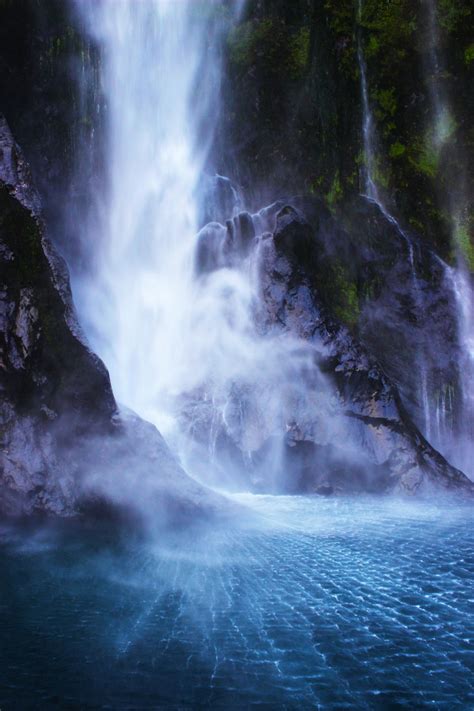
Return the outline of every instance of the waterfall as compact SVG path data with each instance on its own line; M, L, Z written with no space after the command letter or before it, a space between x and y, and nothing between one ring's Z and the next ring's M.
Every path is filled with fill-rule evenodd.
M107 365L117 399L160 428L193 474L184 433L189 423L195 428L211 417L207 459L213 459L221 426L238 440L246 457L270 440L279 442L271 455L278 461L284 433L292 430L295 409L302 415L313 407L314 382L319 389L321 412L331 399L329 388L315 366L309 347L293 336L277 334L262 337L257 320L260 306L259 253L263 234L270 229L271 221L260 215L235 217L243 202L232 184L220 175L213 176L226 194L223 213L213 217L205 203L209 176L215 173L212 150L219 115L222 74L221 48L227 32L239 16L241 2L202 3L191 0L106 1L76 0L76 12L99 51L105 165L101 185L96 185L92 218L84 222L85 241L92 246L92 267L73 284L81 320L94 347ZM365 190L368 199L374 201L405 243L417 314L423 306L413 242L389 210L377 180L377 139L362 42L359 34L358 56L360 67L364 146L366 157ZM235 243L242 239L244 230L254 246L216 268L202 270L200 244L224 245L227 228L215 222L200 231L204 214L209 220L229 221L227 229ZM431 436L444 408L434 400L421 341L416 366L419 373L417 399L423 414L420 424L427 438ZM331 436L341 436L342 427L335 417Z
M116 399L159 427L190 473L208 483L231 487L240 474L227 467L214 476L212 469L218 426L236 435L246 456L278 433L274 453L276 458L290 418L291 402L309 402L314 396L303 373L312 372L313 383L319 377L319 406L330 400L308 345L292 336L260 336L257 317L260 300L258 272L259 247L245 249L245 241L254 246L274 217L231 214L241 206L238 194L229 181L216 174L212 180L226 193L224 214L209 219L229 220L228 229L214 221L199 231L202 216L210 213L203 201L213 168L211 150L218 113L221 72L220 46L226 30L239 14L239 3L199 3L194 0L149 0L145 3L122 0L118 2L78 2L80 17L100 47L106 123L106 175L98 193L97 220L85 226L89 243L94 244L94 270L74 286L81 318L93 345L108 367ZM228 234L239 247L230 261L206 269L207 252L198 247L212 241L211 260L215 257ZM210 434L205 451L194 452L193 433L209 426Z
M454 269L444 264L446 285L453 291L457 307L458 333L460 351L459 372L461 391L461 403L456 408L458 412L457 423L451 422L443 425L445 445L442 450L454 464L472 478L474 474L474 298L471 278L462 265ZM447 391L451 402L450 412L454 409L452 393ZM450 433L446 438L446 431Z
M457 173L448 195L441 196L449 211L451 218L452 239L457 258L457 267L455 271L439 260L445 274L445 283L453 292L457 306L458 336L461 353L459 368L461 387L461 407L457 426L452 416L453 398L450 389L448 393L431 393L429 374L426 367L424 348L420 346L417 365L419 373L419 391L417 397L423 412L423 421L419 425L427 439L448 456L452 462L465 471L472 473L472 462L474 458L472 448L474 420L474 319L472 278L467 264L463 244L468 238L466 220L467 205L465 176ZM429 40L429 49L425 69L432 112L432 119L429 134L433 148L438 156L445 147L451 146L455 124L447 93L442 85L442 58L439 48L436 0L425 0L426 24ZM387 219L395 226L406 244L412 275L413 287L417 308L422 309L421 291L415 264L413 242L389 210L381 194L376 177L377 170L376 153L377 140L375 123L371 109L366 66L360 32L358 36L358 56L363 117L362 125L365 160L364 189L368 198L376 202ZM359 0L358 17L361 24L363 0ZM451 408L445 407L448 401Z
M94 346L108 366L117 398L166 430L170 397L197 386L206 377L213 349L219 349L217 324L222 318L222 302L212 302L198 290L194 276L194 254L200 207L198 197L205 170L209 167L209 156L219 109L220 71L220 41L226 23L239 12L238 2L221 7L192 0L161 0L108 2L104 0L77 2L77 11L101 50L102 82L106 108L106 175L98 199L98 220L88 228L88 240L94 244L94 268L92 274L75 288L82 319ZM239 296L242 302L251 297L242 284Z

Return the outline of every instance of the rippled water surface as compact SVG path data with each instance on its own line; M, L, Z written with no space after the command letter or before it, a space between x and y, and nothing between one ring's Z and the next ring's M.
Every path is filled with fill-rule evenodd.
M206 707L245 708L257 703L266 708L466 709L474 707L473 508L464 504L403 503L370 499L330 500L297 498L241 497L259 515L240 526L210 527L152 542L118 541L91 533L29 532L3 528L0 536L1 582L0 708L137 709Z

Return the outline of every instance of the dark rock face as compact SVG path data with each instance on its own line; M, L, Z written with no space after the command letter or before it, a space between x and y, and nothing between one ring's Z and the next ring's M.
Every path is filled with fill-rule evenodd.
M182 520L185 515L218 509L221 500L191 480L173 456L157 429L130 413L118 412L105 365L86 345L75 316L66 265L48 241L41 215L39 198L30 180L28 167L4 119L0 118L0 394L0 512L7 515L50 514L68 516L94 511L102 516L107 512L132 510L154 524Z
M255 230L251 216L248 212L241 212L231 220L226 221L227 229L227 236L225 248L230 262L232 262L235 258L244 257L249 254L252 247L255 236Z
M54 245L58 245L72 268L84 268L90 254L81 239L81 225L86 207L90 202L103 159L101 147L103 140L102 126L99 117L103 104L98 78L99 52L76 20L75 3L55 0L39 3L35 0L3 0L0 4L0 80L1 110L7 120L29 163L43 203L43 211L48 227L48 233ZM81 80L87 80L89 88L83 95L80 84Z
M0 164L1 233L4 283L2 292L3 388L18 407L27 410L44 407L57 417L64 412L82 411L89 418L108 421L116 409L107 371L102 363L88 348L84 341L74 314L66 265L49 243L41 220L39 198L31 186L26 165L18 147L13 140L4 119L0 123L0 149L2 156Z
M328 257L331 249L341 257L340 250L345 245L348 266L355 247L342 227L336 224L324 206L317 201L295 197L289 204L278 202L252 217L258 235L255 252L259 264L261 304L255 315L260 338L294 339L297 344L292 357L300 350L306 360L293 380L285 375L283 350L281 380L273 384L283 392L287 391L283 420L270 434L265 434L264 416L258 414L253 391L259 388L258 383L235 383L226 395L227 401L220 413L215 410L212 398L200 394L184 407L183 425L203 446L212 432L212 448L225 464L247 472L249 486L260 491L272 490L265 473L277 469L281 474L273 490L324 493L343 491L397 491L411 493L424 490L432 485L469 491L473 487L463 474L449 465L425 440L408 415L396 388L374 357L344 322L336 309L331 311L329 280L334 282ZM370 233L360 259L370 263L377 251L370 247ZM329 233L333 241L325 243ZM387 246L389 261L393 258Z
M31 182L27 165L4 120L0 117L0 244L2 267L0 314L1 363L0 386L2 393L2 508L9 510L42 508L62 513L70 510L72 503L70 480L66 484L65 467L59 455L59 442L75 438L92 430L105 432L110 429L116 407L107 371L102 363L89 349L83 339L74 314L66 266L47 239L41 217L39 198Z
M239 263L241 259L247 257L255 245L255 228L252 217L248 212L242 212L227 221L225 228L217 222L211 222L201 229L197 237L196 260L196 268L198 273L203 274L225 266L231 267Z
M313 246L313 234L309 224L295 209L290 206L286 206L279 211L277 218L277 222L273 237L276 248L279 252L291 259L294 258L301 262L308 261L311 257Z
M449 466L443 459L422 437L408 418L397 392L376 362L350 334L348 330L329 317L318 295L318 273L307 269L307 252L302 260L300 254L289 260L275 238L283 228L288 230L288 211L285 207L277 214L274 241L265 242L264 295L272 324L278 313L285 326L303 338L312 341L320 352L320 366L335 384L345 416L351 419L365 444L364 449L368 454L368 460L352 467L367 472L377 469L374 473L375 486L415 490L427 479L449 487L468 482L461 473ZM294 213L292 221L294 239L308 242L308 225L300 214ZM278 274L282 280L279 292L273 289L269 274ZM330 458L339 459L348 459L337 453ZM318 244L313 239L313 251L317 252ZM316 253L310 263L318 262Z
M223 163L220 169L248 189L247 197L260 205L272 198L276 187L286 192L315 191L334 207L345 204L363 189L363 166L360 160L363 144L359 51L363 53L377 140L377 186L387 205L405 218L405 223L425 234L427 240L445 258L449 256L452 227L448 204L454 187L461 188L463 172L466 185L473 181L474 153L469 118L473 113L472 76L472 43L474 15L469 0L444 1L436 3L399 0L388 4L382 0L359 3L348 0L313 2L306 0L247 0L239 24L230 31L227 41L227 80L224 84L225 98L218 153ZM453 127L439 154L424 152L428 130L433 130L433 89L443 96ZM435 11L436 37L429 23L430 7Z
M399 391L405 407L419 428L427 429L426 416L434 413L441 402L446 403L442 408L448 421L444 426L456 431L462 397L459 386L459 370L460 354L456 322L456 305L453 287L449 280L449 268L417 237L401 229L394 220L384 215L378 205L363 197L358 197L346 209L339 222L335 220L320 201L307 198L292 198L293 202L308 216L314 235L313 260L305 265L311 273L320 297L328 312L349 327L351 331L376 359ZM432 431L431 435L439 440L441 433Z

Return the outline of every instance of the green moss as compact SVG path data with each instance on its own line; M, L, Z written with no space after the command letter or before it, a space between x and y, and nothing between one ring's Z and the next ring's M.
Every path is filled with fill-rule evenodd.
M52 61L69 52L73 49L81 49L83 41L72 26L68 25L62 34L51 38L47 47L43 55L49 60Z
M456 244L460 251L465 261L467 266L471 272L474 272L474 246L470 236L469 231L465 225L457 221L455 225L454 236Z
M306 67L309 59L310 37L310 30L306 27L302 27L299 31L290 38L290 59L293 71L297 74Z
M414 154L410 156L409 161L416 171L430 178L435 178L438 172L439 162L439 152L435 147L432 141L428 137L424 142L422 146L416 149Z
M474 60L474 43L472 43L465 49L464 54L464 59L466 66L470 66L470 65Z
M397 128L396 122L392 121L388 121L390 122L386 122L383 128L382 134L384 138L388 138Z
M227 41L231 61L239 67L246 68L258 63L262 68L273 73L285 74L295 77L300 76L308 64L310 43L310 31L308 27L302 27L296 31L292 31L280 21L272 18L248 21L235 27L230 31Z
M230 58L233 63L242 66L250 65L254 59L254 48L256 41L255 23L249 21L237 26L230 31L227 41Z
M346 271L342 265L338 264L333 267L332 272L333 290L334 296L333 311L337 318L350 327L356 326L359 318L360 310L357 286L354 282L350 280Z
M397 141L390 146L389 154L391 158L395 159L399 158L406 153L406 146L401 143Z
M369 38L364 49L367 58L376 54L382 65L391 67L406 57L406 48L409 43L411 35L415 32L417 24L416 19L415 3L410 0L365 0L362 6L359 21L362 27L369 31Z
M372 57L378 53L381 47L379 39L374 35L370 35L365 51L365 56L368 58Z
M396 92L395 88L391 87L390 89L380 90L375 93L375 98L379 106L382 110L383 114L382 118L386 115L392 116L396 113L397 109L397 105Z
M331 210L333 210L337 204L341 200L343 195L343 191L341 183L339 171L335 174L331 187L329 191L326 195L326 200Z
M359 174L357 170L354 170L347 178L347 183L350 187L356 189L359 184Z
M376 157L373 173L373 179L376 185L385 188L383 189L388 189L390 185L390 176L388 172L384 167L380 158Z
M413 216L412 215L409 219L409 224L416 230L421 232L424 230L424 226L421 221L417 218Z
M438 20L440 27L450 33L455 32L467 19L471 14L471 8L466 5L468 4L460 0L438 0L437 9Z
M324 7L328 14L329 24L334 33L341 36L351 36L353 31L354 21L354 6L352 0L326 0Z
M309 190L313 194L320 192L324 184L325 180L324 176L320 175L319 175L311 181Z

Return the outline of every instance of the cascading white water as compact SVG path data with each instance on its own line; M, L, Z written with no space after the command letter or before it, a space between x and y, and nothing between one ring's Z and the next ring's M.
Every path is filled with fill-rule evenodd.
M95 269L89 278L74 285L82 320L94 346L108 367L117 399L157 425L178 450L189 472L199 476L199 456L189 462L186 437L182 436L178 420L188 399L200 403L212 402L213 417L218 416L229 431L238 431L245 451L255 450L276 432L284 433L293 401L312 401L301 373L315 368L308 346L290 336L260 337L255 317L259 303L258 248L234 263L198 276L196 269L201 190L219 108L220 56L221 33L239 12L239 3L199 3L194 0L103 1L78 3L78 10L101 48L103 88L107 110L107 171L97 223L88 228L88 240L95 243ZM242 433L240 404L243 398L253 424ZM212 432L201 478L211 481L208 463L213 448ZM317 400L321 409L326 394L321 382ZM261 217L255 216L254 223L264 229ZM193 412L192 426L201 416ZM244 394L234 399L235 389Z
M452 462L469 476L474 478L474 301L473 288L470 276L462 263L456 269L445 265L445 278L447 287L453 290L457 306L458 333L461 358L459 364L461 395L460 421L455 428L455 433L451 430L448 437L444 437L446 443L444 449ZM452 393L448 391L451 402L450 412L454 407Z
M186 406L212 402L209 410L236 438L246 453L255 452L272 438L279 442L271 456L278 460L280 444L297 411L299 420L314 420L316 397L318 413L330 410L332 394L316 366L309 344L281 332L261 338L255 316L259 309L258 246L229 265L198 275L195 267L204 173L212 169L209 152L219 111L220 45L225 31L239 12L239 3L199 3L194 0L101 1L83 0L76 3L78 12L98 44L101 55L101 76L106 109L106 169L103 189L97 191L97 221L86 226L88 243L94 243L94 270L74 285L81 317L94 347L108 365L117 399L157 425L178 448L189 471L196 474L194 463L188 460L193 447L183 442L182 418L187 416ZM417 279L412 242L387 209L378 192L375 176L375 124L371 113L363 52L359 47L364 115L364 141L367 157L367 191L405 241L417 294ZM330 424L324 423L326 441L343 440L344 426L333 416ZM257 236L269 228L259 216L252 217ZM426 378L420 377L420 401L429 402ZM211 422L208 454L212 455L214 426ZM192 420L199 420L201 413L193 412ZM209 482L209 473L197 473ZM424 358L419 363L423 376Z
M222 320L221 305L203 297L194 280L195 236L198 230L198 188L203 175L219 107L219 41L223 23L228 19L217 4L203 4L190 0L106 1L78 2L78 9L101 48L103 89L107 107L107 137L108 189L104 191L101 215L90 236L95 242L95 269L89 282L79 285L79 306L95 347L107 363L118 399L161 426L166 426L167 399L181 390L191 389L201 382L214 350L225 347L216 332L216 322ZM250 296L241 283L233 286L243 304ZM228 15L238 12L238 2L228 8ZM238 317L245 319L245 307Z

